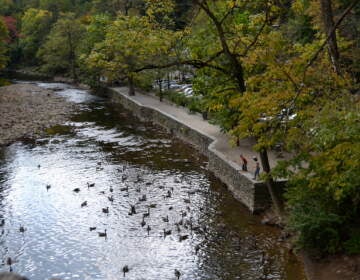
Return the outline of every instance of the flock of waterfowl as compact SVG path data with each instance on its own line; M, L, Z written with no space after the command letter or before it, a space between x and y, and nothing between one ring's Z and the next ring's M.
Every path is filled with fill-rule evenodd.
M129 212L127 213L129 216L138 215L142 217L140 224L140 227L145 228L148 236L153 229L149 223L149 218L151 217L152 209L157 208L157 204L153 203L147 203L148 199L147 194L141 194L142 190L142 187L154 185L152 181L145 182L141 175L137 175L135 180L130 180L129 176L126 172L126 165L122 169L117 170L121 175L121 180L124 186L118 190L122 192L124 197L128 197L132 191L137 198L135 203L129 205ZM164 225L159 235L164 238L177 232L179 242L186 241L193 232L204 232L207 230L206 226L201 227L194 224L190 206L191 204L191 196L195 194L195 191L187 191L188 197L182 200L189 206L179 212L179 220L171 225L168 214L160 218ZM115 200L113 193L114 189L111 185L107 191L100 191L100 194L106 195L110 205L102 208L102 213L109 215L111 211L111 206ZM161 185L153 187L158 187L164 193L162 196L164 200L173 197L174 186L167 187ZM11 257L7 257L5 264L8 265L11 273L14 261ZM107 239L108 235L107 228L102 231L97 231L98 236ZM125 265L122 269L124 276L130 271L129 265ZM176 268L174 272L176 279L180 279L182 273ZM86 188L89 190L93 188L96 189L96 184L88 182ZM84 200L80 205L80 208L89 207L88 201ZM26 229L23 225L20 225L19 230L20 233L25 233ZM82 188L77 187L72 190L74 193L78 193L82 191ZM45 187L46 191L51 191L52 186L48 183ZM90 226L89 229L90 232L98 230L96 226ZM173 183L180 183L183 179L176 178ZM198 244L195 248L195 254L197 254L200 248ZM169 206L168 211L174 212L174 206ZM3 218L0 222L0 226L5 225L5 221ZM128 186L130 182L133 182L134 188ZM139 196L135 194L139 192ZM185 218L189 216L188 220ZM171 227L173 226L174 230Z

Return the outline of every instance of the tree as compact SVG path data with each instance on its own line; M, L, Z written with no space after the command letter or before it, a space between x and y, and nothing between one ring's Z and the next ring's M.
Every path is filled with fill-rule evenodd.
M201 27L190 35L194 36L203 33L201 37L204 40L204 34L212 42L207 49L202 42L195 37L190 39L190 47L192 58L188 61L196 67L209 69L206 73L210 73L223 81L216 86L208 86L211 103L209 110L215 110L220 118L220 123L225 130L229 130L236 131L242 112L239 107L239 103L235 102L246 92L245 78L246 79L243 60L253 48L257 45L259 38L279 15L273 4L262 1L202 1L193 1L200 11L199 15L202 24L207 25L207 29L211 32L206 31ZM266 146L257 145L263 169L268 175L266 179L266 183L276 211L282 217L282 206L281 201L275 189L273 180L270 174L270 168ZM238 138L240 134L232 133ZM256 15L250 16L251 12Z
M39 48L43 43L51 28L51 24L53 19L52 13L46 10L41 10L30 8L24 14L21 20L22 24L21 32L20 45L22 48L23 54L25 61L34 64L36 61L36 54Z
M103 14L97 14L99 15L90 16L88 23L85 27L86 31L84 35L80 44L79 50L80 56L79 58L80 62L80 68L83 76L82 78L89 84L93 86L98 86L101 74L101 69L95 68L90 69L87 65L86 62L89 56L94 48L96 44L100 43L105 40L106 32L108 26L111 25L112 21L109 15Z
M6 16L11 14L12 9L14 9L14 4L12 0L0 0L0 15L6 15Z
M8 60L7 51L8 51L7 44L9 39L8 36L8 31L6 26L4 22L0 16L0 70L4 68L5 67Z
M115 21L111 24L107 30L106 37L104 41L96 45L95 48L87 60L88 64L91 69L102 69L104 75L111 80L119 80L127 79L129 83L129 94L134 95L134 82L139 74L139 69L143 66L155 61L167 54L172 45L173 32L160 27L157 24L150 22L148 17L130 16L119 15Z
M338 49L336 34L337 33L333 32L334 26L333 13L332 4L330 0L320 0L320 4L323 24L323 27L326 35L329 35L328 46L328 50L330 58L331 61L335 71L340 74L340 67L339 63L340 55Z
M92 2L92 12L95 14L100 13L104 14L105 13L115 16L117 13L121 13L126 16L131 15L138 15L143 14L144 10L144 1L142 0L95 0L93 1Z
M84 33L84 28L79 21L74 18L74 14L63 14L52 28L44 44L39 50L38 55L42 62L42 70L48 73L70 73L71 77L75 79L77 78L77 72L76 74L79 44Z

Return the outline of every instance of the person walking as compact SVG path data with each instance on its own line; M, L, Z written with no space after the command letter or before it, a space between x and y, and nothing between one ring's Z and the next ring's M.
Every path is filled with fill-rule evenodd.
M253 158L256 163L255 169L254 176L253 180L257 180L260 176L260 165L256 157Z
M243 171L247 171L247 159L242 155L244 154L240 154L240 158L242 162L242 169Z

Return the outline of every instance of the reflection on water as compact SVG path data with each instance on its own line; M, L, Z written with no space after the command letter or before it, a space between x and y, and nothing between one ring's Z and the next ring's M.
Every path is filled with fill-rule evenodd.
M73 89L69 86L40 83L41 87L57 89L57 93L82 106L79 111L67 124L49 129L49 136L34 142L13 144L0 152L0 219L6 221L2 227L0 222L0 255L3 261L10 256L15 262L12 269L33 279L48 279L55 276L64 279L123 279L123 266L128 265L129 269L125 279L176 279L174 271L179 270L183 279L304 279L301 266L278 240L280 234L274 229L260 225L257 217L251 215L227 192L225 187L206 170L206 159L187 146L172 138L162 130L148 124L141 123L124 111L82 90ZM4 261L0 266L0 270L9 270ZM98 233L106 231L107 237L100 237ZM25 233L19 232L20 226L25 226Z

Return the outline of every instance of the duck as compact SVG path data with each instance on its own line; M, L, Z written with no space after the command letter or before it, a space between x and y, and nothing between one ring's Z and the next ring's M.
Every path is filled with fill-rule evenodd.
M175 269L174 272L176 278L177 276L177 279L180 279L181 274L179 270Z
M26 230L24 226L20 225L19 230L21 233L24 233Z
M41 167L41 165L39 163L37 167L40 169Z
M48 191L51 187L51 185L49 184L46 185L46 190Z
M77 188L73 189L73 191L77 193L80 192L80 188Z
M165 238L167 235L171 235L172 231L171 230L167 230L163 229L163 233Z
M162 217L162 220L165 222L169 222L168 214L166 217Z
M115 201L114 200L114 198L111 194L111 196L108 196L108 200L111 202Z
M89 230L92 231L96 230L96 227L89 227Z
M125 265L122 270L124 275L125 278L125 274L129 272L129 268L128 265Z
M129 189L128 185L126 185L126 187L120 189L120 191L128 191Z
M123 174L122 177L122 182L126 181L128 177L127 175Z
M136 214L136 210L135 205L130 205L131 208L130 211L131 214L130 215Z
M12 272L13 271L12 267L13 261L11 257L8 257L6 261L6 265L10 266L9 267L9 271Z
M150 215L150 207L148 207L148 209L147 213L143 213L143 217L146 218L144 217L149 217Z
M109 207L105 207L107 208L102 208L102 212L106 214L110 213L109 212Z
M173 206L170 206L168 209L171 211L172 209L173 211Z
M169 191L168 189L167 194L165 197L167 198L171 198L172 194L170 190Z
M112 186L110 186L109 191L112 192L113 192L113 190Z
M187 235L181 235L180 234L179 239L180 242L185 240L188 239L189 236Z
M81 203L81 207L83 207L87 206L87 201L85 201Z
M107 237L107 231L105 228L104 232L98 232L99 237Z
M142 228L143 227L147 224L146 223L144 219L144 216L141 223Z
M90 183L88 182L87 184L88 188L96 186L95 185L95 183Z
M146 201L147 199L146 195L144 194L143 196L139 198L139 201L142 202Z
M157 204L151 204L150 203L149 208L156 208Z
M200 249L200 245L199 244L195 246L195 254L197 254Z

